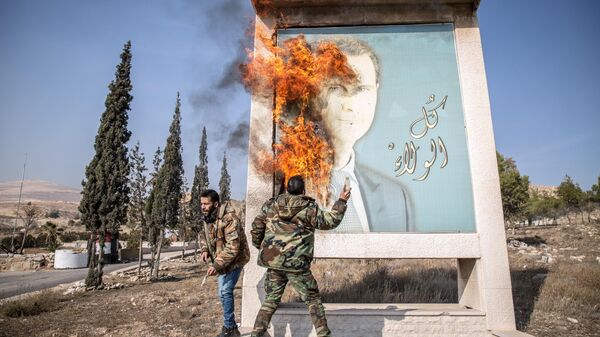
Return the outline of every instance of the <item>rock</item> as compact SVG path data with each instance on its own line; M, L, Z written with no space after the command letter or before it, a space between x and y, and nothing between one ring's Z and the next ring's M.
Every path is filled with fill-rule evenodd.
M511 240L507 244L509 248L525 248L529 246L525 243L515 239Z
M190 319L194 318L200 315L201 313L201 309L200 311L198 307L193 307L190 313L189 318Z
M582 262L585 257L585 255L580 255L578 256L570 256L570 259L578 262Z
M567 321L571 322L572 323L577 324L578 322L578 320L570 317L567 317Z
M532 277L532 281L537 282L544 281L547 276L547 274L545 273L538 273Z
M549 257L545 255L542 255L541 258L541 262L544 263L548 263L549 261Z

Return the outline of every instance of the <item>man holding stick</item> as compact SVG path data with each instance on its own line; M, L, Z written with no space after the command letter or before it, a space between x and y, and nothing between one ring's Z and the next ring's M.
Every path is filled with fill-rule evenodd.
M202 262L211 262L207 272L207 276L218 275L218 294L223 307L223 325L222 332L216 337L228 337L241 336L235 321L233 291L238 280L243 267L249 260L249 249L243 227L235 212L228 202L221 205L219 195L216 191L209 189L201 192L200 199L200 204L203 217L203 225L200 234L201 256Z

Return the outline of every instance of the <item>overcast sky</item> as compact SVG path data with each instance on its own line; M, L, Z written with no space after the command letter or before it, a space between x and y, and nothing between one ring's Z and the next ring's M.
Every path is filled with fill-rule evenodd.
M161 1L116 1L37 0L17 1L0 0L0 181L20 180L24 154L28 152L26 179L41 179L79 188L87 164L93 156L93 143L108 90L124 43L131 39L133 58L132 81L134 98L130 115L131 144L139 141L150 168L153 151L164 146L178 91L182 94L182 124L183 156L187 180L192 183L194 166L198 161L198 149L202 126L208 130L210 184L218 188L223 151L227 150L233 197L239 200L245 196L247 163L247 131L250 107L249 98L237 80L237 65L244 59L244 47L250 40L247 30L253 17L250 1L241 0L203 1L183 0ZM600 116L594 100L600 97L600 47L597 42L600 31L600 1L553 1L483 0L478 13L482 37L497 147L500 152L515 159L521 172L537 184L558 185L566 173L588 190L600 174L600 148L597 144Z

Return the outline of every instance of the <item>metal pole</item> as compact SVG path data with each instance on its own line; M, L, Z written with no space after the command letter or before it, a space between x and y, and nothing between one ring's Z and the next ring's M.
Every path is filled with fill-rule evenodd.
M19 216L19 212L22 193L23 185L27 160L27 153L25 153L25 159L23 167L21 184L20 185L20 189L17 207L16 215L14 224L13 229L13 231L11 239L11 250L13 254L15 251L14 241L17 224L17 223Z

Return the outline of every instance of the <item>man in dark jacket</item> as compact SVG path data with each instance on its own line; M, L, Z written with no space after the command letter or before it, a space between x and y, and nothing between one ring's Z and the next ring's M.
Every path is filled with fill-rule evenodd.
M222 332L216 337L235 337L240 335L234 316L234 300L233 291L238 280L243 267L249 260L249 250L243 226L229 202L221 204L218 192L209 189L201 192L200 199L201 210L203 214L204 225L200 234L201 254L202 261L206 262L210 259L212 263L207 271L207 276L218 275L218 292L223 308L223 315L224 321Z
M340 223L346 210L346 203L350 196L350 187L343 188L338 200L334 204L331 211L320 210L314 199L304 195L304 179L300 176L295 176L289 179L287 186L287 193L271 199L264 204L259 215L255 219L252 224L252 243L259 250L258 264L267 268L265 283L266 296L255 322L252 337L262 337L267 329L271 319L279 304L287 283L290 282L307 306L318 336L332 336L327 323L317 283L310 270L310 265L313 259L314 243L314 231L335 229Z

